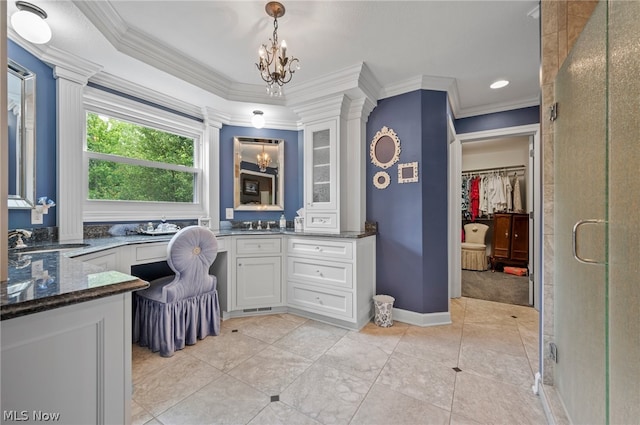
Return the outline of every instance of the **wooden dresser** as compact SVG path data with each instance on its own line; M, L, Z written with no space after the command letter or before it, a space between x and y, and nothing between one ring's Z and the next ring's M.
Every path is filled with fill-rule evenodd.
M499 263L506 265L516 265L524 267L528 267L529 251L528 253L529 243L528 235L529 225L529 218L528 214L514 213L495 213L493 219L493 234L492 245L491 266L492 271L495 271L495 265Z

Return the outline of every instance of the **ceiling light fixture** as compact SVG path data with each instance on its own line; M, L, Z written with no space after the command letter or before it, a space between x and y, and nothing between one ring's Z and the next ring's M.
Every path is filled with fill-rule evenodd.
M251 119L252 124L255 128L259 129L263 128L265 124L265 120L263 114L263 112L259 110L253 110L253 115Z
M505 80L498 80L494 82L490 85L491 90L492 89L497 89L502 88L508 85L509 83L509 81Z
M295 71L300 69L299 60L292 56L287 58L287 45L284 39L279 45L277 36L278 24L277 19L285 15L285 7L279 2L273 1L266 4L265 10L268 15L274 18L274 28L273 35L266 44L262 44L259 49L259 63L256 64L262 78L267 84L267 93L271 96L282 96L283 92L282 86L290 81Z
M11 16L11 23L13 28L21 37L30 42L36 44L42 44L46 43L51 39L52 35L51 29L45 20L48 16L46 12L39 7L24 1L16 1L16 7L20 10Z
M258 153L257 156L257 164L261 172L265 172L270 164L271 160L270 156L265 152L264 144L262 148L262 153Z

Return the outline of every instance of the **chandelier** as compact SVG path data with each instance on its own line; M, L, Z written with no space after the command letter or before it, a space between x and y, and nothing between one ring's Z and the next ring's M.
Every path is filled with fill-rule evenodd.
M285 8L280 2L273 1L266 4L265 10L268 15L274 18L274 28L273 35L267 44L262 44L259 49L259 63L256 64L262 78L267 84L267 93L271 96L282 96L283 92L282 86L290 81L294 72L300 69L299 60L293 56L287 57L287 46L284 39L278 45L278 34L277 36L278 24L277 19L281 17L285 14Z
M262 149L262 153L258 153L257 156L257 164L261 172L265 172L270 164L271 163L271 159L269 155L265 152L265 149L263 145Z

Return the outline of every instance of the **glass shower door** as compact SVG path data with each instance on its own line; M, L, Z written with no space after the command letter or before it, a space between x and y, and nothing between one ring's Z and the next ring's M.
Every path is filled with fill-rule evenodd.
M556 100L558 104L558 117L554 125L555 172L554 177L555 216L554 277L554 326L558 357L553 381L573 423L625 424L638 423L640 411L640 220L637 216L640 209L640 26L640 1L600 1L556 79Z
M556 77L555 96L558 112L554 127L554 228L555 235L554 258L554 329L557 348L557 362L555 366L554 385L563 400L572 423L606 423L607 410L606 371L607 272L606 267L605 225L596 220L606 220L607 208L607 40L607 2L600 2Z
M608 201L609 227L609 309L608 313L609 347L608 361L609 373L609 424L638 424L640 420L640 219L640 129L640 24L640 1L610 1L609 6L609 164L609 197Z

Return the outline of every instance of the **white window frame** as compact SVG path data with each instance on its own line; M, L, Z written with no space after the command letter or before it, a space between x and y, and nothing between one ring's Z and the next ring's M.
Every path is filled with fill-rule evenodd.
M205 124L195 119L191 119L147 104L91 87L84 87L83 108L85 115L83 122L83 183L82 187L83 205L83 222L143 221L163 218L172 219L195 219L207 215L208 200L205 193L206 179L209 174L208 165L204 154L203 143L205 139ZM194 199L194 203L92 200L88 199L88 166L90 158L112 160L111 156L93 152L88 152L86 140L86 113L94 113L194 139L194 163L193 168L163 164L158 168L175 169L182 171L195 171L196 177ZM130 158L122 162L134 165L148 165L149 162Z

